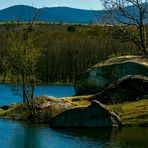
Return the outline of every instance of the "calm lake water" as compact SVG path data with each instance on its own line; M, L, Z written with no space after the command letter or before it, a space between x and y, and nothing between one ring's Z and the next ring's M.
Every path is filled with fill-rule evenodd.
M70 96L74 95L74 90L73 86L55 86L49 85L51 86L47 85L40 85L36 87L35 96L39 96L46 95L57 97L63 97ZM6 84L0 84L0 106L9 104L11 103L22 102L22 98L18 95L17 94L18 91L15 90L13 86ZM18 93L20 94L22 93Z
M92 128L86 129L77 129L73 128L67 129L52 129L47 125L38 125L30 123L8 120L4 119L0 119L0 148L148 148L148 128L123 128L118 130L109 128L105 129L90 129ZM74 94L74 90L72 86L47 86L39 86L36 91L36 95L48 95L58 97L62 97L72 95ZM7 104L21 101L21 98L14 95L12 95L12 90L11 86L7 85L0 85L0 104Z

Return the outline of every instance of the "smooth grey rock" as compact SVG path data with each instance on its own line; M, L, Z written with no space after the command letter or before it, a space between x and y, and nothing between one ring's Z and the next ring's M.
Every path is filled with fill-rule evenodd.
M75 88L76 95L82 95L98 93L100 91L101 91L110 84L127 75L142 75L148 77L148 59L147 57L139 56L120 56L122 57L113 58L97 64L89 69L85 72L79 75L77 79L74 84Z
M91 105L87 107L77 107L70 109L67 110L59 114L51 119L50 126L53 127L112 127L119 126L121 123L119 118L116 114L109 111L99 102L94 100L95 101L92 101Z

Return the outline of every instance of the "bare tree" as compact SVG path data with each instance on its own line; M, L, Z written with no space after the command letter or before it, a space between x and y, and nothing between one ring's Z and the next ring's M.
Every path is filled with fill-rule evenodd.
M139 51L148 56L147 40L147 36L148 32L147 33L148 21L148 5L147 0L102 0L102 3L105 9L108 10L107 17L111 20L116 24L121 24L117 26L116 34L117 38L123 41L131 41L135 44L137 45L140 50Z

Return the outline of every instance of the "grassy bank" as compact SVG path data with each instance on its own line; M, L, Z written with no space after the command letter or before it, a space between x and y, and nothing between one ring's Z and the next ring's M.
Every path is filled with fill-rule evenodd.
M123 125L128 126L147 126L148 124L148 98L143 100L132 102L126 102L122 104L111 105L107 106L110 110L114 111L122 120Z

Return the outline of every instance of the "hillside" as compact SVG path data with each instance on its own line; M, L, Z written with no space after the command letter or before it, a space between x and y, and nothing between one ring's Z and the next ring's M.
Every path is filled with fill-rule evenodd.
M1 22L12 21L19 21L23 22L31 20L36 13L37 15L36 21L49 22L54 22L73 23L87 24L92 23L107 23L112 24L113 22L116 23L121 23L116 21L118 20L109 19L108 17L105 17L107 13L107 11L103 10L86 10L74 8L66 7L49 7L39 8L39 9L34 7L23 5L15 5L2 10L0 10L0 20ZM138 13L135 13L135 11L138 12L139 10L132 6L127 6L129 7L125 7L125 10L136 17L138 20L139 18L139 17ZM125 21L130 22L130 20L126 18L121 16L119 12L115 11L114 15L119 19L121 20L121 19ZM148 22L147 15L145 20L146 24ZM148 6L147 2L145 5L146 8Z
M1 10L0 11L0 21L27 21L31 20L36 12L38 15L36 21L56 22L73 23L89 23L96 22L98 21L98 17L104 12L102 11L98 11L84 10L72 8L66 7L56 7L44 8L38 9L33 7L22 5L17 5Z

